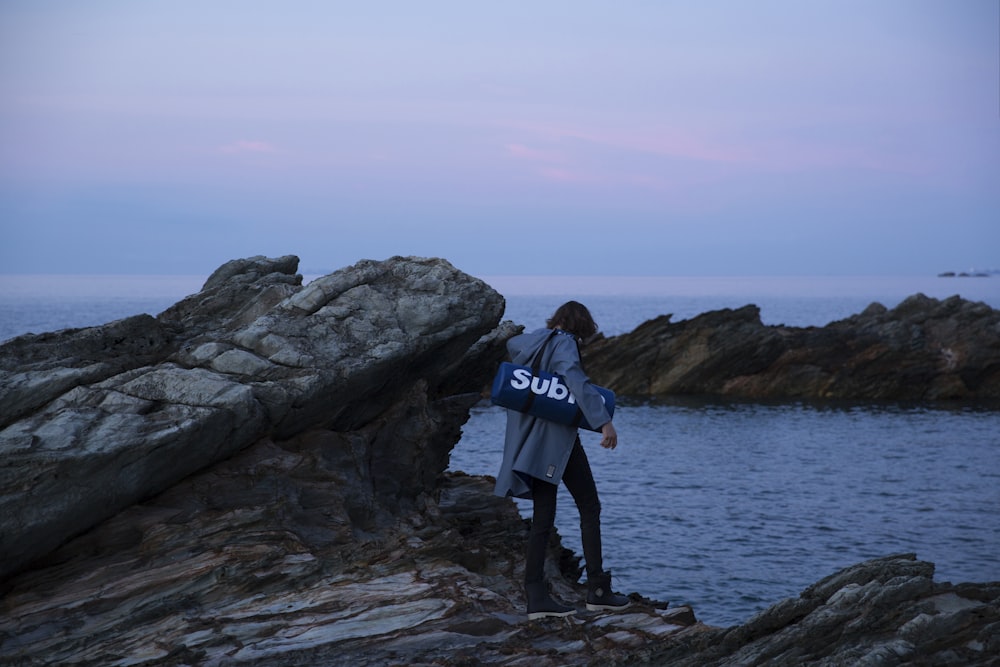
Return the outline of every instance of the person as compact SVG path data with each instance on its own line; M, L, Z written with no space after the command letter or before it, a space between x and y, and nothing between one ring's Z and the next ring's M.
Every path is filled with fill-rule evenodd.
M558 484L563 481L570 492L579 511L582 542L588 582L587 610L619 610L629 606L628 598L611 591L610 573L603 571L599 499L591 468L576 428L508 409L503 460L495 488L495 495L532 499L533 512L525 559L524 581L529 619L573 615L576 609L552 599L544 577L544 563L549 536L554 526ZM539 368L562 377L589 424L600 430L602 448L615 449L618 443L618 435L602 399L582 368L579 344L596 334L597 327L588 309L577 301L569 301L558 308L547 322L548 327L509 338L507 347L513 363L528 365L541 350Z

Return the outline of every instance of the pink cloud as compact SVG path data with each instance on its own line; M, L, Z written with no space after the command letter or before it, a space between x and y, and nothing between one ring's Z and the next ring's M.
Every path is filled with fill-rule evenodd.
M787 169L796 168L846 168L907 174L924 174L930 172L931 166L926 159L896 152L886 152L871 149L865 146L837 146L826 144L791 144L784 142L768 144L766 153L767 157L758 161L764 166Z
M755 156L747 150L727 143L709 141L693 132L681 132L659 128L636 131L577 131L573 136L582 140L616 148L667 156L684 158L707 162L742 163L753 161Z
M925 172L929 165L913 160L911 156L876 150L866 145L836 146L818 141L779 142L754 140L750 138L730 138L696 129L682 131L672 128L651 126L626 129L544 124L526 124L516 128L534 133L546 141L575 140L601 147L693 160L701 162L782 170L808 168L847 168L912 174ZM529 151L540 156L545 153L517 145L508 146L508 151L514 146L523 147L527 158Z
M624 130L574 126L570 125L527 124L516 126L520 130L526 130L537 134L549 141L571 139L605 147L708 161L735 163L752 161L754 157L749 150L720 142L707 141L694 132L681 132L671 129L651 128ZM509 150L515 146L525 148L519 144L508 146Z
M539 169L539 173L548 180L566 183L593 183L598 182L602 179L594 174L590 174L571 169L556 167L545 167Z
M545 180L563 183L597 183L605 180L598 175L587 170L581 169L568 155L559 151L533 148L520 144L508 144L506 148L509 155L530 164L535 172Z
M278 152L276 147L268 142L256 140L239 140L219 148L220 152L226 154L259 154L274 153Z
M505 147L507 154L523 162L536 174L546 181L567 184L591 184L599 186L629 186L659 190L668 189L672 185L663 179L663 174L631 173L603 165L578 140L574 150L566 152L558 150L534 148L521 143L509 144ZM582 134L574 133L571 138L583 139ZM607 142L583 142L595 144Z
M566 162L566 156L556 151L550 151L530 148L521 144L510 144L506 146L508 154L514 157L527 160L534 162L553 163L562 163Z

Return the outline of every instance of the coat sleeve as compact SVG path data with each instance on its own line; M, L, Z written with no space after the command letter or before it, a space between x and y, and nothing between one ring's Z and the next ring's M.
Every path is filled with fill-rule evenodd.
M549 366L550 371L562 376L567 386L572 393L588 423L598 429L605 424L611 421L611 417L604 405L603 399L598 391L594 388L582 367L579 352L575 341L566 336L559 335L553 338L553 351Z

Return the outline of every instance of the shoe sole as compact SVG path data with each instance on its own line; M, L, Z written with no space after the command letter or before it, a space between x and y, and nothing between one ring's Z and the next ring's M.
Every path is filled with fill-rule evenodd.
M608 605L601 605L597 604L587 603L586 607L588 611L616 611L623 610L629 607L630 603L625 604L620 606Z
M534 612L528 614L528 620L536 620L548 617L567 617L575 614L577 610L571 610L566 612Z

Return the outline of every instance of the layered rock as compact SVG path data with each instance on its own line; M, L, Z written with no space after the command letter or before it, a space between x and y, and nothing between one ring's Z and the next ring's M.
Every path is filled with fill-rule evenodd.
M985 304L952 297L941 301L918 294L905 300L892 310L875 303L858 315L820 327L763 326L756 306L713 311L674 324L668 315L646 322L632 332L597 342L585 350L587 368L594 381L625 395L711 394L758 399L771 398L906 399L919 400L1000 398L1000 312Z
M581 612L574 618L527 622L519 584L527 529L510 502L491 496L491 479L454 474L443 477L433 493L420 494L409 510L383 504L373 486L355 481L342 488L329 479L344 477L342 462L329 458L328 451L380 439L376 428L348 434L318 431L285 442L263 441L145 503L133 507L61 548L39 567L7 582L0 621L0 664L133 665L652 665L705 666L896 665L915 664L996 665L1000 654L1000 583L955 585L933 581L933 565L903 554L849 566L733 628L713 628L697 623L689 608L673 609L632 594L632 607L616 615ZM582 607L577 560L553 544L548 575L558 596ZM415 396L395 410L432 416L436 409ZM350 507L349 496L360 491L371 500L360 509Z
M687 667L726 666L879 665L1000 665L1000 583L974 585L933 582L934 564L917 561L912 553L871 560L842 570L807 588L799 597L784 600L736 627L687 634L662 644L647 655L648 663Z
M521 587L526 527L512 502L493 496L491 480L454 473L415 495L402 488L398 500L386 473L365 455L394 443L398 449L430 450L431 459L454 421L445 414L458 406L431 403L418 389L364 429L348 432L317 430L283 442L264 440L142 504L136 505L61 548L34 569L8 581L0 627L0 664L45 665L334 665L501 664L548 665L582 664L597 655L620 656L694 624L690 608L668 609L637 598L629 614L588 615L569 621L527 624ZM558 595L583 607L578 561L553 544L548 573Z
M157 493L206 466L228 457L267 435L283 438L314 428L351 430L369 422L420 381L432 395L445 380L452 392L463 389L454 368L479 340L475 353L494 357L501 344L479 339L495 330L504 306L503 298L483 282L461 273L445 261L399 258L383 262L364 261L301 287L296 258L257 258L225 264L207 281L204 289L154 318L138 316L100 327L18 337L0 347L0 528L0 576L11 573L65 541L132 504ZM464 391L479 390L474 378L467 378Z

